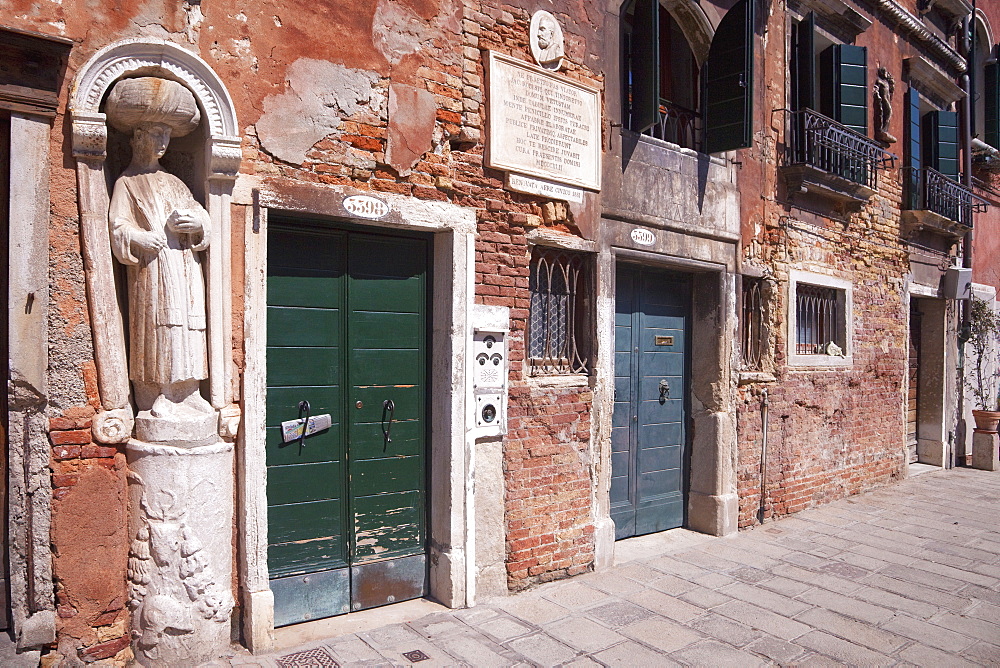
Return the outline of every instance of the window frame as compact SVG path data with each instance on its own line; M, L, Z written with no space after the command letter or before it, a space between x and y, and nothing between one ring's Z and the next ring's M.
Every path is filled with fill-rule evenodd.
M596 266L594 254L584 250L544 244L531 244L529 248L528 281L529 304L524 333L524 357L525 377L538 380L556 378L588 377L593 375L595 351L594 339L595 321L595 290ZM564 359L554 360L546 355L532 356L532 328L536 315L534 311L535 293L532 283L536 274L536 262L543 256L557 257L561 255L579 259L579 273L573 299L574 314L567 318L567 335L576 339L571 343L579 360L578 364Z
M786 352L789 367L853 367L854 329L853 298L853 285L851 281L829 275L800 270L791 270L789 276L787 314L788 328L786 334L787 341ZM800 354L796 352L798 324L798 288L800 284L836 290L839 314L837 328L845 343L843 357L824 354Z

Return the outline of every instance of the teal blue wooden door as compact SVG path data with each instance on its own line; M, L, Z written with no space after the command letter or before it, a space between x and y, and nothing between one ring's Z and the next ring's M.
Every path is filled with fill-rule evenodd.
M329 616L424 595L426 587L426 437L427 242L423 239L334 230L299 222L292 224L273 223L269 231L268 254L267 379L268 565L275 602L275 626ZM330 415L330 428L284 443L280 423L304 417L307 410L313 416Z
M681 275L621 265L616 274L615 354L614 365L615 378L612 441L611 513L618 539L679 527L684 524L686 499L685 487L687 402L687 348L690 290L688 281Z

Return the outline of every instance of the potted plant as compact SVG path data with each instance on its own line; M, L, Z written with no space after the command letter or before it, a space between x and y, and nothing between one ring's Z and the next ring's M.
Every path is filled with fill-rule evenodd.
M965 384L974 399L975 407L972 413L979 431L996 432L1000 417L1000 316L989 302L973 296L970 318L966 332L968 347L965 380Z

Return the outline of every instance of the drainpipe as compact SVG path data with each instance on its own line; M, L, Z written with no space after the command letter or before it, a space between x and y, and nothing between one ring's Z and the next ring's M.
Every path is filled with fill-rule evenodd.
M766 386L761 393L761 408L762 434L762 443L760 473L761 480L760 485L760 503L758 513L758 520L759 524L764 524L764 517L767 487L766 479L767 467L768 420L768 414L769 400Z
M962 181L965 186L972 189L972 163L971 140L974 129L972 125L974 119L973 112L974 79L975 67L975 20L977 8L977 0L972 0L972 13L963 19L959 46L966 59L966 73L959 78L959 85L966 94L961 102L960 111L960 123L963 141L963 168ZM969 338L967 334L971 312L971 300L967 299L962 301L961 323L957 340L959 366L958 367L956 431L965 416L964 369L964 343ZM963 267L971 269L973 265L973 230L965 234L962 244ZM955 466L955 447L953 442L949 448L949 469Z

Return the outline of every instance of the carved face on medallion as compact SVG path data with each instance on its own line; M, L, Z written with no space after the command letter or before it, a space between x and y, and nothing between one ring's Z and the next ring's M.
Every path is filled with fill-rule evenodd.
M539 9L532 17L529 32L530 45L532 54L538 64L547 69L558 70L561 66L564 53L562 29L556 19L551 13Z

